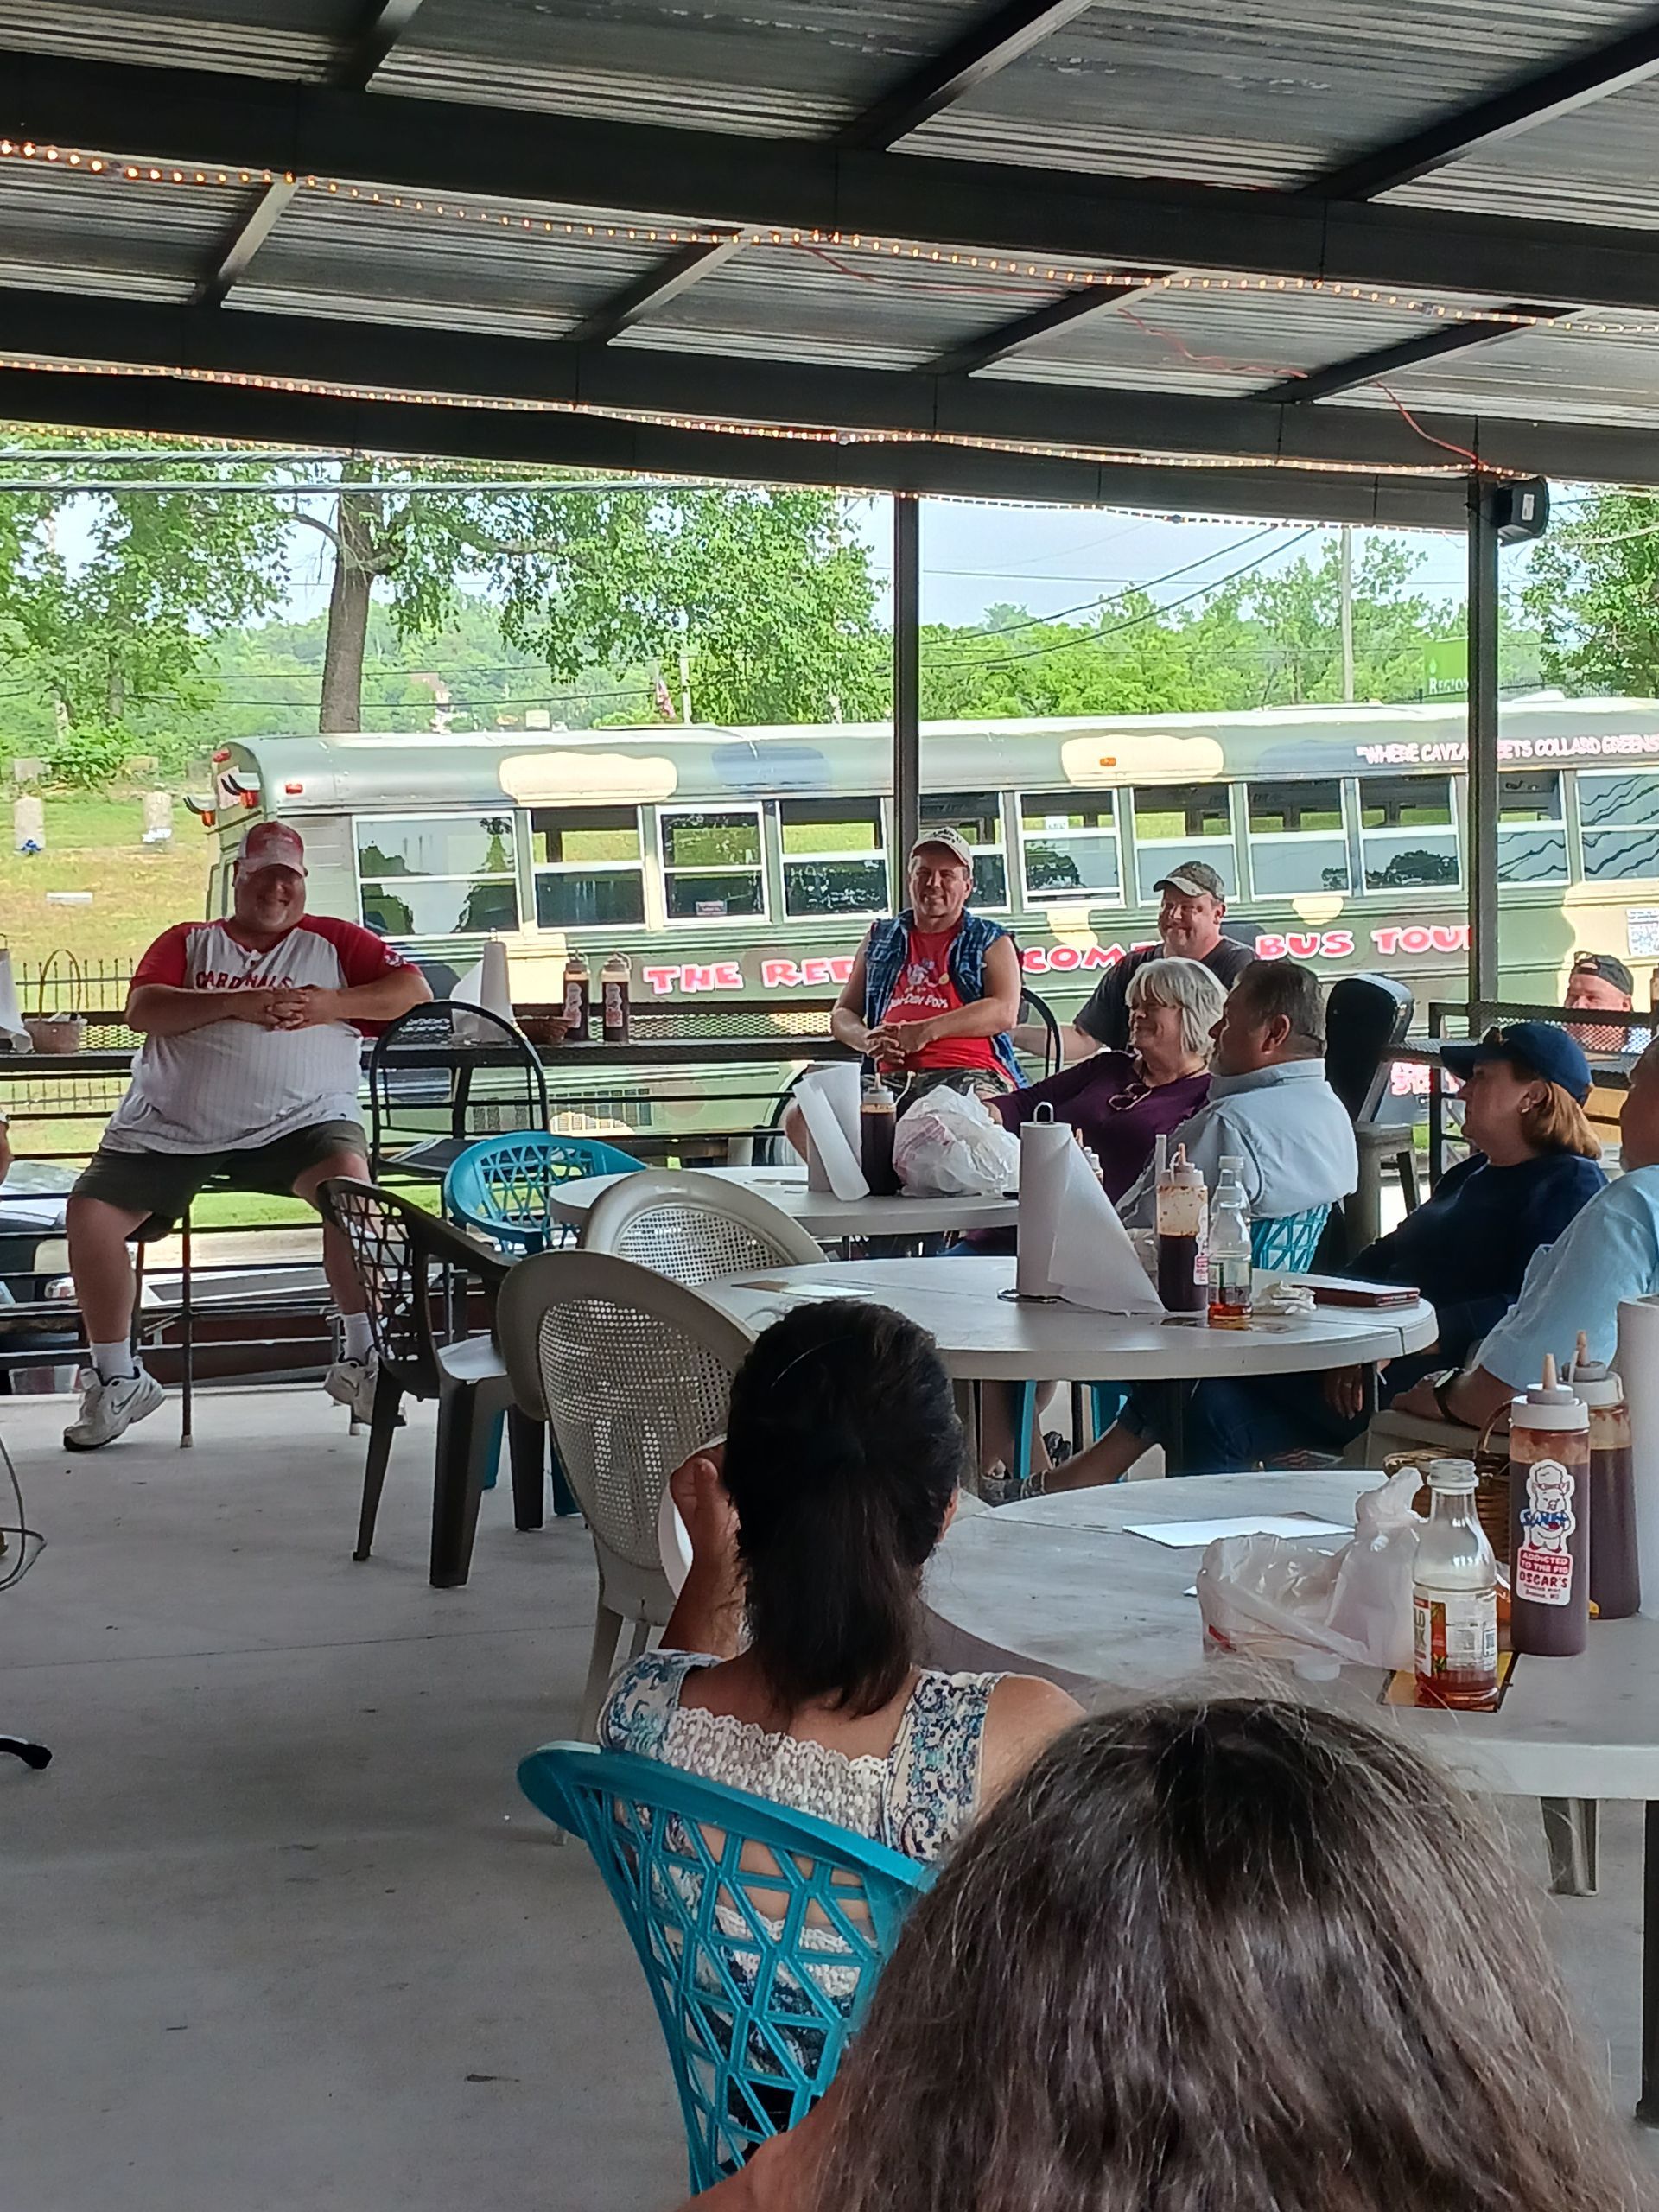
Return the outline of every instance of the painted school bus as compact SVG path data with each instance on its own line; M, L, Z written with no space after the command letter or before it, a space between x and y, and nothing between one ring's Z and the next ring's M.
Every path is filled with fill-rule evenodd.
M354 917L418 954L465 963L491 935L505 939L519 1001L556 1001L568 952L631 957L636 1006L683 1011L689 1033L714 1027L716 1009L830 995L844 979L869 919L893 905L890 735L885 725L280 738L229 744L215 756L216 791L204 816L217 841L207 909L227 910L230 855L252 820L290 820L308 845L313 910ZM1466 742L1460 704L927 724L923 739L924 819L956 825L975 851L976 906L1012 929L1031 984L1066 1015L1128 949L1155 937L1156 880L1183 859L1207 861L1230 886L1228 929L1265 954L1291 953L1328 974L1370 968L1399 976L1420 1001L1461 995L1466 957ZM1507 702L1502 713L1499 850L1502 981L1507 995L1553 1001L1579 948L1615 951L1644 971L1659 954L1659 701L1542 696Z

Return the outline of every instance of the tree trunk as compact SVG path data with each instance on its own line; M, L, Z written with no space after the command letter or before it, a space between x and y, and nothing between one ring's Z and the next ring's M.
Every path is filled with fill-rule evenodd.
M373 525L378 511L378 493L350 489L351 483L366 474L366 464L348 461L344 467L336 507L337 544L329 606L322 677L319 729L321 733L357 733L361 728L363 671L374 563Z

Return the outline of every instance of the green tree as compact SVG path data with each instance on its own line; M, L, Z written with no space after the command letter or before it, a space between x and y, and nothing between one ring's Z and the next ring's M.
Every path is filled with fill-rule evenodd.
M1649 697L1659 693L1659 499L1649 494L1610 492L1591 494L1569 520L1557 521L1533 550L1529 580L1520 596L1541 632L1543 672L1548 679L1577 693L1607 693Z
M130 464L95 458L67 463L46 459L65 434L0 429L0 454L12 481L41 487L0 490L0 665L49 717L47 748L67 780L103 782L130 753L168 750L173 725L206 697L204 670L214 636L276 606L284 585L283 518L261 499L212 497L202 487L228 473L220 460L173 469L178 489L159 493L109 487L137 474ZM129 448L132 441L111 434L74 434L78 451L98 454ZM264 466L252 461L228 470L245 476Z

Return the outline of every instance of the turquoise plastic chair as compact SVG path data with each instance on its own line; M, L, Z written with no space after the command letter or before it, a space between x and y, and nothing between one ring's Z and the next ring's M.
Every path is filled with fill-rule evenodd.
M522 1760L517 1776L526 1797L556 1826L586 1842L625 1921L657 2006L683 2107L693 2195L737 2171L760 2143L798 2123L829 2087L915 1894L931 1885L932 1869L823 1821L639 1755L563 1742L544 1746Z
M1251 1229L1252 1265L1257 1270L1294 1274L1311 1267L1332 1208L1323 1205L1295 1214L1253 1220ZM1015 1412L1016 1476L1022 1487L1030 1482L1036 1385L1029 1382L1018 1384ZM1127 1394L1120 1384L1098 1382L1090 1385L1093 1427L1096 1435L1103 1433L1121 1413Z
M643 1164L615 1147L598 1140L524 1130L493 1137L472 1144L454 1160L444 1178L442 1204L447 1217L514 1255L537 1252L566 1242L571 1232L551 1215L550 1192L557 1184L589 1176L637 1172Z

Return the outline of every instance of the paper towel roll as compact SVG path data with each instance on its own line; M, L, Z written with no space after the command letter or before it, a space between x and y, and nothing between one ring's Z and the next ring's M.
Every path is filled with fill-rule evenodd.
M805 1121L813 1153L809 1158L809 1187L812 1186L811 1171L814 1157L828 1180L828 1187L836 1198L848 1201L868 1195L868 1186L861 1169L858 1108L860 1073L856 1064L850 1063L810 1071L796 1087L794 1096Z
M1052 1120L1051 1109L1039 1107L1037 1115L1048 1114L1049 1119L1033 1118L1020 1128L1016 1254L1016 1289L1020 1296L1042 1298L1059 1295L1051 1268L1054 1243L1063 1206L1067 1179L1067 1155L1077 1150L1070 1125Z
M24 1027L17 997L9 950L0 946L0 1050L32 1050L32 1043Z
M1619 1302L1616 1368L1624 1383L1630 1414L1638 1563L1643 1594L1641 1613L1650 1618L1659 1617L1659 1298Z

